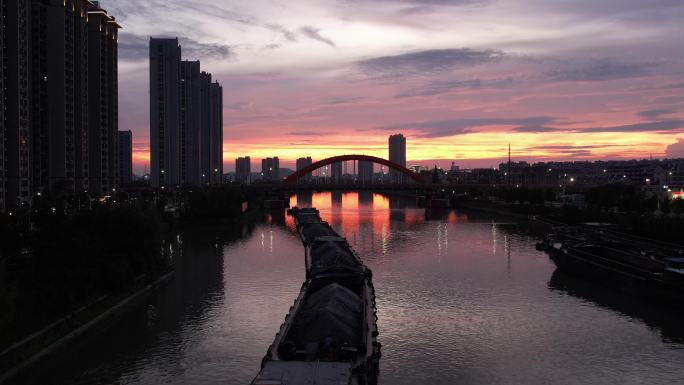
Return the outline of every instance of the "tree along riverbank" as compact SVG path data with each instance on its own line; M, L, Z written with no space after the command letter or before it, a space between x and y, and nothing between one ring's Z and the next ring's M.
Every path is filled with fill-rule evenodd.
M203 224L240 222L245 216L251 216L260 205L261 195L239 186L219 186L196 189L186 189L163 195L151 193L134 194L120 193L116 196L86 204L67 199L45 196L37 197L28 208L0 214L0 309L0 354L18 342L48 326L66 318L72 325L61 329L74 327L101 313L120 299L144 287L170 271L170 243L175 242L173 226L190 227ZM168 219L168 206L178 207L178 218ZM243 211L243 202L248 202L249 210Z
M483 210L504 214L509 213L519 217L535 217L551 223L573 225L589 222L609 223L618 226L621 231L637 236L679 244L684 244L681 235L684 231L684 200L663 198L642 192L635 186L617 184L595 187L584 192L584 203L580 205L560 204L551 204L557 198L553 189L503 188L471 195L470 199L457 201L457 207Z

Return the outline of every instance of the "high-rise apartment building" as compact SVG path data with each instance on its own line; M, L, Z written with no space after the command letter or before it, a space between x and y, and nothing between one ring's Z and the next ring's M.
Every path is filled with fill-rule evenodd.
M343 163L341 162L331 163L331 171L330 175L332 183L341 183L343 179Z
M222 103L222 88L218 82L212 82L211 74L200 71L200 61L181 61L181 49L177 38L150 38L150 120L151 176L152 186L172 186L184 184L199 185L197 184L222 183L223 167L222 128L223 124Z
M150 80L150 115L151 185L156 187L180 184L179 139L180 113L180 73L181 51L177 38L171 39L161 39L151 38L149 46L150 60L149 64Z
M296 160L296 170L299 171L312 164L313 162L311 157L301 157Z
M406 167L406 138L401 134L396 134L389 137L389 161L393 162L401 166ZM390 178L393 183L404 183L406 180L405 176L399 172L395 170L390 170Z
M313 161L311 157L301 157L296 160L296 170L299 171L309 166L313 163ZM302 180L307 181L311 179L311 173L309 173L304 177L299 179Z
M119 155L118 159L119 163L119 181L120 185L129 185L132 181L132 132L130 131L119 131L118 136L118 143Z
M3 21L0 25L2 32L2 59L3 63L1 76L3 84L3 106L2 135L4 140L0 143L4 176L4 185L2 193L3 208L13 207L20 203L29 201L32 195L30 172L31 168L30 158L31 148L30 136L31 126L31 110L30 97L32 81L30 62L31 54L31 43L32 35L29 22L31 18L31 0L0 0L0 5L3 15Z
M113 18L108 16L99 6L97 2L93 2L93 6L88 13L88 61L90 65L87 74L88 79L87 96L88 101L87 120L89 126L87 138L83 138L83 143L88 142L88 151L82 155L87 156L88 162L87 176L89 188L92 194L106 195L118 185L118 142L117 138L118 128L118 62L117 31L119 27ZM60 3L57 0L52 3Z
M201 165L202 173L207 175L207 180L214 184L221 183L223 172L223 153L222 142L223 138L222 131L223 124L222 103L222 87L216 82L211 82L211 75L204 72L201 75L201 88L200 86L201 97L206 110L203 114L202 129L202 154Z
M266 158L262 159L262 170L261 172L263 176L263 180L270 181L279 181L279 157L274 157L272 158Z
M358 161L358 181L363 184L368 184L373 182L373 163L368 161Z
M198 185L202 182L200 166L200 132L202 125L201 116L200 81L200 61L181 61L180 66L180 91L179 150L180 174L179 183L184 184Z
M119 25L98 3L86 0L0 0L2 22L0 26L2 102L0 109L0 209L30 202L34 194L48 190L57 193L70 193L90 188L92 194L100 194L116 186L118 169L116 162L117 102L117 41Z
M6 108L5 85L4 79L5 77L5 65L6 46L4 38L6 26L5 17L5 0L0 0L0 19L2 22L0 25L0 212L5 210L6 206L7 171L6 166L6 150L5 141L6 131L5 112Z
M249 156L244 157L240 157L235 160L236 166L236 180L241 183L249 183L251 178L250 179L251 173L251 160Z

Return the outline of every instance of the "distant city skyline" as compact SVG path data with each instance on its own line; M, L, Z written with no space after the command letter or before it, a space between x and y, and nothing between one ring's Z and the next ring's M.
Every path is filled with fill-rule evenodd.
M372 2L333 0L327 2L303 1L281 4L264 1L236 3L169 0L163 3L103 0L102 5L110 9L127 26L120 34L120 60L121 128L134 131L136 172L140 172L149 161L146 46L149 36L179 36L182 45L227 88L224 103L224 155L227 170L233 170L236 157L249 154L254 160L277 155L283 164L294 165L295 159L304 155L319 159L334 155L353 153L385 156L387 134L401 131L408 139L407 162L435 164L448 167L453 159L463 166L497 165L505 156L507 143L512 143L514 158L527 160L620 159L684 156L684 53L680 42L684 3L673 0L644 1L623 0L552 2L539 0L449 1L391 0Z

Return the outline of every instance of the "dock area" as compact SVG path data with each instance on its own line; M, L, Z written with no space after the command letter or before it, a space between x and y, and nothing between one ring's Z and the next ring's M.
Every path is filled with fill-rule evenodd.
M545 240L537 244L537 248L547 252L558 268L579 275L612 279L627 283L630 287L656 291L667 296L678 297L684 290L684 246L651 240L619 232L607 224L589 223L579 226L555 226L553 232L546 236Z

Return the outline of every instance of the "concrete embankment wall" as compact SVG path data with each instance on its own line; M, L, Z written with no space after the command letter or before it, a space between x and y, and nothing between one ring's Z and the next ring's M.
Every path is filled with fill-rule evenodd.
M8 384L15 380L19 381L32 368L36 367L45 360L84 340L87 336L92 336L103 331L132 308L143 302L158 288L163 285L172 277L174 272L170 271L153 282L116 301L112 306L94 316L84 320L79 319L78 313L85 312L86 308L80 309L70 315L60 319L11 346L0 353L0 363L2 363L0 378L0 384Z

